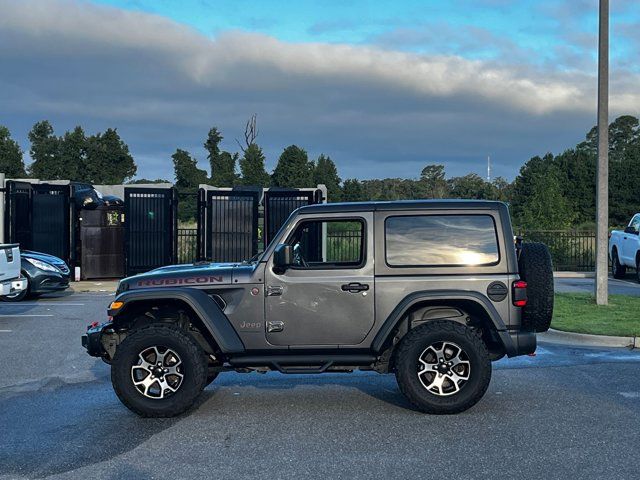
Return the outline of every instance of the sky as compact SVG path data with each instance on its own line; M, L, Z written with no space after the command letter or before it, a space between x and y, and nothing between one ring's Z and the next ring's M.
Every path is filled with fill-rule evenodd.
M442 163L450 177L475 172L485 177L487 156L491 156L492 174L512 180L529 157L548 152L558 153L577 144L596 121L597 0L404 0L389 1L159 0L21 0L0 0L0 124L7 125L28 156L27 132L36 121L48 118L59 135L79 124L90 134L115 126L129 146L138 166L138 177L173 179L171 155L178 147L192 152L202 168L208 167L203 143L209 128L216 125L224 134L223 148L237 152L247 118L257 113L258 141L266 153L268 170L273 168L282 149L293 143L305 149L313 160L322 152L335 160L342 178L417 178L425 164ZM640 3L636 0L611 0L611 119L622 114L640 115Z

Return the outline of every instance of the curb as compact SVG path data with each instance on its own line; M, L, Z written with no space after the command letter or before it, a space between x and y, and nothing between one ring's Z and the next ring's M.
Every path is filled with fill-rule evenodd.
M548 332L538 334L538 339L543 342L554 343L583 346L614 347L640 348L640 337L634 337L612 336L586 334L560 331L559 330L549 329Z
M118 281L107 280L99 282L86 281L72 282L70 288L71 291L76 292L85 292L108 293L115 293L116 289L117 289Z
M561 271L557 271L553 273L554 278L595 278L595 272L581 272Z

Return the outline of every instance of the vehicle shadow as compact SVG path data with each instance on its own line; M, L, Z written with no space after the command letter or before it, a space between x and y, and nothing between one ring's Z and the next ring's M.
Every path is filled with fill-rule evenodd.
M392 374L383 375L371 372L339 373L307 374L282 374L275 372L269 372L265 374L247 373L226 373L221 375L209 386L205 389L202 404L209 401L214 401L217 393L221 389L250 389L273 391L284 391L308 387L314 387L331 389L337 387L346 391L354 389L376 400L397 408L417 411L413 405L402 395ZM310 397L316 394L310 391ZM338 402L335 406L338 407L342 404ZM332 408L330 404L326 404L328 408Z

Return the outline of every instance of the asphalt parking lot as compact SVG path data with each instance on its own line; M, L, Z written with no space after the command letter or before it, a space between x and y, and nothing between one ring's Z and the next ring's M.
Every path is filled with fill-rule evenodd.
M593 294L594 290L594 278L554 278L555 292L574 293L588 293ZM617 294L635 296L640 296L640 284L633 279L631 275L627 275L628 278L622 279L617 279L609 278L608 285L610 294Z
M111 389L108 366L83 354L79 338L87 323L102 319L110 295L82 293L0 306L0 478L154 479L159 478L458 478L638 478L640 467L640 353L623 349L584 349L541 344L537 356L498 361L488 393L476 407L457 416L427 416L412 410L399 392L393 376L370 373L287 376L279 374L224 374L208 387L197 408L179 419L140 419L122 406Z

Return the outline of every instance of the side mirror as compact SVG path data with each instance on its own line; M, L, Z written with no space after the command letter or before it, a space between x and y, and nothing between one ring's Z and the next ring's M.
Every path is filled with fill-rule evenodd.
M638 232L635 228L631 226L627 226L624 230L624 233L631 234L638 234Z
M293 248L291 245L283 244L278 244L274 251L274 256L273 263L275 268L282 270L284 270L288 267L293 264Z

